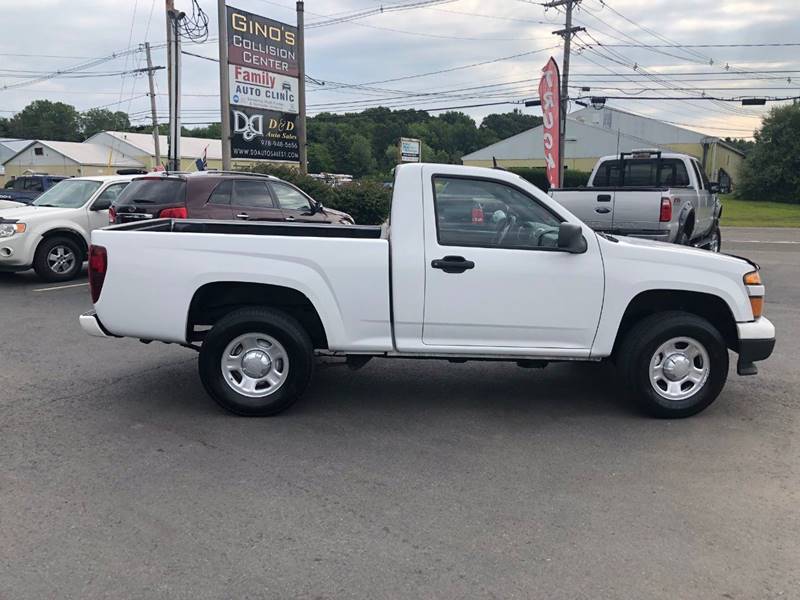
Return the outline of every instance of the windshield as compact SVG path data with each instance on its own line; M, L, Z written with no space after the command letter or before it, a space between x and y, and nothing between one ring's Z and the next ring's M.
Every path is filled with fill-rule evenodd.
M67 208L77 208L83 206L102 184L98 181L82 180L73 179L61 181L39 196L32 204L36 206L41 206Z

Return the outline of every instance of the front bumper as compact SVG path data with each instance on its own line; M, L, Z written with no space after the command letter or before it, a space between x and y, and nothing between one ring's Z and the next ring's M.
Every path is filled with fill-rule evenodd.
M97 316L95 311L92 310L79 316L79 322L84 332L93 337L118 337L111 334L105 329Z
M752 322L737 324L737 331L739 339L737 370L738 375L755 375L758 371L754 363L768 358L772 353L776 342L774 325L764 316Z

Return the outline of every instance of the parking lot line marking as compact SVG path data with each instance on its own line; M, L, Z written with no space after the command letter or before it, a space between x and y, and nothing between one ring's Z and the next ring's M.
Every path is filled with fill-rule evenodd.
M791 241L769 240L728 240L729 243L746 243L769 244L800 244L800 241Z
M88 282L83 283L59 286L44 288L33 289L32 292L45 292L64 289L73 288L84 286L88 286Z

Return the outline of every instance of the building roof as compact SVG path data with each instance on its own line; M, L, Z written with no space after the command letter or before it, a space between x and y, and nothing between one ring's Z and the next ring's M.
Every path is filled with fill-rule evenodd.
M592 158L642 148L662 148L663 146L650 140L606 129L569 118L565 143L565 158ZM463 156L461 160L519 160L544 159L543 128L539 126Z
M569 114L565 153L565 158L592 158L645 147L661 148L673 144L684 144L721 143L720 139L651 118L633 114L606 106L598 110L588 107ZM531 129L464 156L463 160L519 159L544 159L543 140L543 126Z
M119 152L99 144L43 140L29 141L24 147L5 160L4 164L8 163L25 151L36 145L44 146L79 164L83 165L117 167L144 167L142 163Z
M18 139L14 138L0 138L0 146L4 146L15 153L24 148L28 146L33 140Z
M181 158L197 159L201 157L207 147L207 159L212 160L221 160L222 156L221 140L181 136L180 142ZM141 133L106 131L91 136L85 143L91 143L95 138L104 134L125 142L141 150L143 154L154 157L155 153L154 137L149 133ZM160 152L166 157L168 145L168 137L162 134L159 138Z

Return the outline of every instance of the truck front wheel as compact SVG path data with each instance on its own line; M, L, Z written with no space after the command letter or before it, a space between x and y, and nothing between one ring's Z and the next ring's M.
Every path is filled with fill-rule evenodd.
M673 311L654 314L637 323L626 335L619 350L617 363L627 392L639 407L647 413L658 418L683 418L699 413L715 400L725 385L728 372L728 351L724 340L715 327L705 319L685 312Z
M200 351L199 374L206 390L219 405L229 411L242 416L267 416L276 414L291 406L307 387L313 370L313 345L308 334L294 318L283 312L266 308L241 308L230 313L218 321L209 332Z

